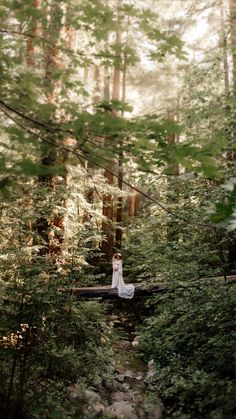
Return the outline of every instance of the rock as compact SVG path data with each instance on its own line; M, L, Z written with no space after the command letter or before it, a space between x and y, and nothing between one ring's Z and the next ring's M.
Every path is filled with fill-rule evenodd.
M133 395L129 394L129 392L124 392L126 393L119 391L115 392L112 396L112 400L113 402L130 401L132 398L133 400Z
M144 378L144 374L141 372L134 372L131 370L126 370L125 372L116 376L116 379L119 384L122 385L122 391L126 391L130 388L134 388L136 390L140 389L140 391L145 388Z
M127 377L131 378L135 378L136 376L136 375L133 371L129 370L128 370L124 372L125 379Z
M103 405L101 396L94 390L89 388L85 390L79 385L75 384L68 390L70 391L69 395L71 403L73 406L76 417L83 418L87 419L94 416L99 417L104 414L106 407Z
M122 382L124 382L125 378L125 375L123 374L118 374L116 377L117 381Z
M118 386L117 382L113 380L106 379L105 381L104 379L103 385L106 389L112 392L116 390Z
M141 336L136 336L132 342L132 345L133 347L137 347L139 345L141 338Z
M104 405L100 403L95 403L93 406L93 410L94 410L96 414L101 414L105 412L105 408L106 409Z
M101 396L99 394L92 390L85 390L84 394L88 402L88 404L99 403L101 402Z
M119 401L115 402L106 409L106 410L107 413L111 413L113 418L117 418L122 419L120 418L138 419L138 417L134 411L133 404L132 404L128 401Z
M107 373L112 375L112 373L113 375L116 369L115 361L113 362L111 362L107 368Z
M144 376L141 372L136 376L136 380L140 381L141 380L145 377Z
M149 361L148 364L148 368L154 367L152 366L156 364L155 363L154 359L153 359Z
M130 387L128 383L122 383L121 387L122 389L122 391L129 391L130 389Z
M113 320L113 324L115 325L119 324L117 325L122 324L123 324L122 320L121 320L118 318Z
M136 381L136 377L135 373L129 370L128 370L123 373L124 377L124 382L130 384L134 383Z
M149 419L163 419L164 406L160 399L156 396L150 395L145 398L142 403L141 409L139 411L139 416L142 417L146 417Z
M71 402L75 405L77 404L85 401L85 396L84 392L81 387L77 384L73 384L75 385L70 386L69 391L69 397Z
M146 375L146 380L148 380L152 378L157 375L157 371L156 369L155 362L153 359L148 362L148 371Z
M80 385L76 384L75 384L69 388L69 396L71 400L76 400L80 401L82 400L86 400L87 403L100 403L101 401L101 397L98 393L91 389L85 389L87 390L82 389Z

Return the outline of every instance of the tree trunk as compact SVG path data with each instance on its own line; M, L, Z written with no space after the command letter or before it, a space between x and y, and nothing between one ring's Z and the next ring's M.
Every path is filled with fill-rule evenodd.
M93 70L93 90L92 97L94 106L98 103L101 98L101 87L100 70L99 66L95 63ZM86 199L89 204L92 204L94 200L94 187L90 186L86 191L85 193ZM87 161L86 160L85 166L86 172L87 170L88 177L92 178L93 174L93 172L92 165ZM83 219L83 223L89 222L91 219L91 215L88 210L84 210ZM85 71L84 75L84 79L85 83L87 81L86 77L88 77L88 73L87 75Z
M42 215L37 220L35 224L35 229L44 246L38 253L42 256L49 256L53 261L58 261L61 255L63 247L65 234L64 221L64 209L66 206L66 199L65 194L67 181L66 176L66 162L69 155L65 152L59 152L57 148L52 145L44 144L42 146L41 166L48 170L52 173L43 175L39 177L39 184L44 189L43 193L45 194L45 188L48 189L48 193L51 197L52 206L48 208L48 212L45 216L45 209L42 209ZM48 20L48 24L44 29L44 36L48 41L44 48L45 71L45 94L48 103L56 105L58 95L56 89L60 89L60 82L53 80L53 74L62 64L62 57L59 57L58 41L62 30L62 20L63 12L58 2L53 1L45 14ZM55 165L65 169L63 174L59 176L54 172ZM61 139L53 137L49 140L57 145L59 141L66 145L66 139ZM53 111L50 119L60 118L60 116Z
M113 252L114 241L113 224L113 199L112 195L108 193L103 196L103 215L105 219L102 224L102 229L104 238L102 244L102 251L104 252L106 260L110 260L112 256ZM104 175L108 184L109 185L113 185L113 176L111 172L113 169L113 162L110 162L110 165L107 165L107 170L106 170Z
M224 80L225 96L228 97L230 88L229 83L229 74L228 55L228 47L227 36L225 28L225 15L224 4L224 0L221 0L220 10L221 14L221 42L223 61L224 76Z
M113 254L114 238L112 222L113 222L113 200L112 196L108 193L103 195L103 215L105 218L102 223L103 240L102 243L102 251L105 255L105 260L110 260ZM103 88L104 96L104 101L109 102L110 100L110 82L109 69L107 64L104 69L104 84ZM109 172L113 170L113 162L111 161L107 163L107 168L104 173L104 176L108 184L109 185L113 185L113 174ZM109 143L110 139L105 137L104 141L105 145Z
M117 248L121 248L122 240L122 232L123 210L123 197L119 196L118 198L116 214L116 222L117 226L116 229L116 239L115 243ZM123 190L123 140L121 137L119 140L119 145L118 168L118 186L121 191ZM124 103L126 99L126 89L127 67L127 55L126 51L124 52L123 63L122 86L118 89L122 88L122 102ZM121 50L120 46L121 38L120 34L117 30L116 39L116 54L118 58L120 56ZM126 48L128 45L129 23L129 16L127 23L126 42ZM117 63L119 67L118 70L120 74L120 66L119 59ZM120 81L121 76L119 74L118 82L119 80L119 86L121 83L121 79ZM121 3L120 1L117 6L120 7ZM124 112L122 110L122 116L124 116ZM119 100L119 96L115 99Z
M233 98L231 106L232 107L231 114L231 138L233 149L235 144L236 138L236 130L235 115L236 109L235 105L236 95L236 0L230 0L229 6L230 16L230 36L231 42L232 64L232 94ZM231 233L229 243L229 254L228 258L229 268L229 272L236 272L236 237L234 233ZM235 150L229 154L232 161L235 166L235 161L236 157Z
M105 194L103 198L103 215L107 218L103 222L102 228L104 237L102 244L102 250L105 254L105 259L110 260L113 254L114 242L114 232L112 223L114 218L114 208L113 197L109 194ZM120 35L118 29L116 32L116 50L115 55L116 55L114 67L113 77L112 100L119 100L120 94ZM110 161L107 165L107 169L104 174L108 184L112 186L114 180L111 171L113 170L114 162ZM106 102L110 100L109 94L110 90L108 84L109 79L105 73L104 98ZM112 109L112 113L115 117L117 115L117 111L114 109ZM110 141L110 139L105 139L105 141ZM119 5L120 0L118 0Z
M33 19L31 22L32 27L29 28L29 35L30 35L27 40L27 44L26 49L27 49L26 53L27 61L27 66L30 67L35 67L36 63L35 58L36 48L35 44L36 45L35 41L38 36L39 38L39 24L38 19ZM33 0L33 5L36 10L40 8L41 2L41 0Z
M123 210L123 197L119 196L117 201L116 218L116 225L117 223L116 232L115 243L117 248L121 248L122 236L122 232ZM123 141L121 137L119 140L119 145L118 168L118 186L121 191L122 191L123 187ZM125 102L126 96L126 84L127 62L127 58L125 55L124 60L123 70L122 87L122 102ZM120 83L120 76L119 78L119 85ZM123 113L122 111L122 115L123 117ZM120 42L119 38L118 39Z
M167 167L167 172L169 172L169 176L167 182L167 193L171 192L170 196L167 197L167 201L170 206L179 204L178 203L178 192L176 191L176 187L175 183L176 177L179 173L179 165L175 162L170 162ZM173 220L168 223L167 230L167 235L168 241L175 241L179 238L178 237L176 230L176 221ZM169 145L173 144L177 141L177 137L175 133L172 133L167 136L167 141ZM172 112L168 111L168 117L167 115L168 120L173 121L175 121L175 116ZM174 191L175 195L172 195ZM173 176L174 178L171 177Z
M96 64L95 63L93 77L94 84L93 99L93 103L96 104L101 99L101 95L100 78L100 73L99 66Z
M134 190L133 190L129 200L129 214L130 222L133 223L136 215L137 215L138 205L138 193Z
M230 0L230 26L231 46L232 56L233 72L233 94L235 98L236 96L236 0Z
M106 65L104 69L104 81L103 92L103 96L105 101L109 101L110 99L110 80L109 67Z

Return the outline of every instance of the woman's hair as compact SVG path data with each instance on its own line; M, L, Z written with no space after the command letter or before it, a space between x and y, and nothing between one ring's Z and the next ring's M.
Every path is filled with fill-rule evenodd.
M119 259L120 260L121 259L122 261L122 254L118 252L113 255L113 259Z

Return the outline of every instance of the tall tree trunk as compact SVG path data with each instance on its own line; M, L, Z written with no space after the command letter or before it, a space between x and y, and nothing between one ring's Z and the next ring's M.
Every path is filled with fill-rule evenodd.
M233 94L235 98L236 96L236 0L230 0L230 26L231 46L232 54L233 72Z
M119 29L117 29L116 34L115 57L113 79L113 81L112 100L117 101L115 100L119 101L120 99L120 85L121 80L120 61L121 46L120 44L121 40L120 33ZM116 116L117 114L117 110L113 108L112 113ZM117 2L120 3L120 1ZM119 22L119 17L118 20Z
M227 36L225 28L225 17L224 0L221 0L220 8L221 16L221 42L223 61L224 76L224 80L225 96L227 97L229 96L229 92L230 88L229 83L229 74L228 55L228 45Z
M100 78L100 70L98 64L95 64L94 69L93 78L94 84L93 99L93 103L96 104L101 99L101 95Z
M102 250L105 255L106 260L110 260L112 256L113 252L114 241L113 224L112 226L113 220L113 200L112 195L108 193L103 195L103 215L105 218L102 223L102 230L104 238L102 242ZM110 102L110 83L109 70L107 66L105 66L104 73L104 99L106 102ZM113 177L112 173L113 167L113 161L107 162L107 167L104 173L104 177L109 185L113 185ZM105 144L110 142L110 138L105 138Z
M167 192L170 191L172 195L168 196L167 201L170 206L174 204L177 205L178 203L178 193L176 190L175 180L177 175L179 174L179 166L178 164L174 162L170 162L167 167L167 170L170 174L167 181ZM176 231L176 221L173 220L168 223L167 230L167 235L168 241L176 241L178 238ZM169 145L173 144L177 141L177 137L175 133L174 133L167 135L167 141ZM175 121L176 119L175 114L174 116L173 112L168 111L167 118L171 121ZM173 197L173 190L175 194ZM174 176L174 179L171 177Z
M27 59L27 63L28 67L35 67L36 63L35 58L36 48L36 44L35 40L39 37L39 24L38 19L32 19L31 25L32 25L29 29L29 35L30 35L27 40L27 45L26 49L27 49L26 55ZM36 10L38 10L39 9L41 4L41 0L33 0L33 5Z
M66 152L59 152L57 148L52 145L43 144L42 149L42 155L41 162L42 166L49 170L52 174L47 174L39 177L39 183L43 188L45 194L45 187L51 196L52 204L45 216L45 209L35 223L35 230L42 239L44 246L39 253L42 256L49 256L53 261L58 261L61 255L63 247L65 230L64 227L64 215L66 204L65 189L66 191L66 173L59 176L53 173L55 165L65 169L68 156ZM57 104L57 95L56 88L59 88L59 82L55 82L53 78L53 74L61 64L59 64L59 55L58 42L62 29L62 20L63 12L58 1L53 1L46 12L48 24L43 35L48 42L45 46L44 54L45 66L45 95L49 104ZM53 137L49 139L56 145L62 140L63 144L67 141ZM60 115L56 115L54 110L50 119L60 118Z
M92 96L93 104L96 108L96 104L101 100L101 74L98 64L95 64L93 70L93 89ZM93 185L88 187L85 193L86 199L89 204L92 204L94 201L94 189ZM92 165L87 161L86 160L85 167L89 177L92 178L93 174L93 172ZM83 223L89 222L91 219L91 215L88 210L84 210L83 219ZM85 82L87 76L85 71L84 76L84 80Z
M231 110L232 108L231 115L231 136L233 144L233 146L235 145L236 137L236 127L235 116L236 108L235 104L236 96L236 0L230 0L230 34L231 44L232 66L232 97ZM236 157L236 156L235 152L234 151L232 157L235 161Z
M105 254L107 260L111 259L113 253L114 243L114 232L112 223L114 218L114 208L113 197L109 194L105 194L103 198L103 214L106 218L102 226L104 238L102 245L102 249ZM112 100L119 100L120 96L120 33L118 29L116 32L116 42L115 57L113 77ZM110 161L107 165L107 169L104 174L108 184L113 185L114 181L112 173L114 162ZM105 75L104 95L109 95L108 80ZM119 9L121 0L117 0L118 18L119 23ZM112 109L112 113L115 117L117 115L117 111L114 109ZM105 96L105 101L109 101L111 97ZM110 139L106 139L105 141L110 141Z
M116 221L117 225L116 230L116 247L120 249L122 242L122 233L123 209L123 197L119 195L118 199L116 215ZM123 59L122 78L122 85L121 87L122 91L122 95L121 97L123 104L126 100L126 90L127 68L127 54L126 49L128 46L129 36L130 19L128 15L127 26L126 37L126 41L124 55ZM123 190L123 139L121 137L119 141L118 173L118 186L121 191ZM120 54L120 49L121 48L117 48L117 55ZM124 116L124 111L122 111L122 116ZM119 38L121 36L118 34ZM118 40L120 43L120 38ZM117 42L118 47L119 46Z
M48 19L49 19L47 28L45 30L44 37L49 42L45 46L44 52L45 72L45 83L46 95L49 103L53 103L56 98L55 92L57 84L53 78L53 75L56 69L59 68L60 64L59 60L60 60L59 54L58 41L59 41L62 29L62 10L58 2L55 0L51 2L48 13L49 14Z
M136 215L137 215L138 207L138 200L139 196L137 192L134 190L133 189L132 194L129 199L129 214L130 222L133 223Z
M120 98L121 79L120 62L120 44L121 40L120 38L120 34L117 30L116 37L116 56L119 57L114 69L114 85L115 89L113 89L113 100L119 100ZM119 196L117 200L116 217L116 223L115 244L117 248L121 248L122 234L122 230L121 226L123 218L123 197ZM118 146L119 147L118 154L118 187L122 192L123 186L123 140L119 137ZM126 75L127 59L125 58L123 67L122 88L122 99L123 103L125 101L126 91Z
M30 36L27 38L26 49L26 63L28 71L34 73L35 70L38 63L36 55L37 51L37 46L36 40L40 35L40 26L38 18L33 17L30 22L27 29ZM27 228L30 234L23 239L28 245L32 245L34 241L32 235L33 225L32 221L27 223ZM23 205L26 211L31 207L33 203L32 198L33 197L29 198L28 184L25 189L25 199ZM32 0L33 7L37 10L39 10L41 5L41 0ZM23 28L20 29L23 31Z
M108 65L105 65L104 70L104 77L103 92L103 96L105 101L109 101L110 99L110 78L109 69Z
M231 141L234 149L236 138L236 124L235 120L236 108L235 104L236 96L236 0L229 0L230 24L230 35L231 43L232 65L232 98L231 109L232 107L231 114ZM233 233L231 233L229 239L229 257L228 255L229 271L230 273L236 271L236 235ZM236 153L234 151L229 154L234 165L235 166Z

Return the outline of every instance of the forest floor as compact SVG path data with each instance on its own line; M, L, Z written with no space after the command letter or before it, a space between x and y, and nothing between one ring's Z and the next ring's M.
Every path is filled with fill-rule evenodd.
M159 398L152 394L148 391L148 380L157 373L154 364L151 359L147 366L140 358L137 353L137 349L141 337L137 336L136 327L141 320L137 314L140 310L140 301L135 303L135 300L131 301L124 301L118 300L114 306L113 312L110 316L110 325L113 329L115 338L113 343L114 361L114 367L112 380L108 380L104 383L108 391L108 398L109 404L105 412L111 413L112 417L118 418L141 419L145 418L152 419L161 419L163 416L163 406Z
M105 311L108 325L112 332L112 351L113 357L108 368L108 373L101 383L97 385L95 384L83 390L83 396L81 399L81 390L80 386L73 386L71 394L71 400L75 406L75 411L78 417L82 419L93 419L97 418L104 419L163 419L163 404L157 395L150 391L149 385L149 381L157 372L153 360L150 360L147 364L143 362L139 356L137 351L141 337L137 332L137 327L143 320L147 314L145 305L144 298L131 299L133 300L116 299L111 302L106 302Z

